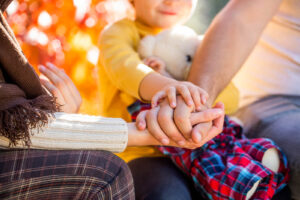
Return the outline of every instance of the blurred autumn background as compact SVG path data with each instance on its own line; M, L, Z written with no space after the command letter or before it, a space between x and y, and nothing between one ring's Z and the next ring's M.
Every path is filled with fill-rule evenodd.
M130 3L126 0L14 0L7 10L7 19L19 41L24 52L32 66L36 69L38 65L50 62L64 69L74 82L80 92L83 99L83 103L80 110L81 113L91 114L95 115L99 114L99 103L97 84L97 63L100 52L97 46L99 35L105 26L125 17L134 18L134 13ZM227 1L221 0L199 1L194 17L186 24L194 28L199 34L204 33L212 18Z

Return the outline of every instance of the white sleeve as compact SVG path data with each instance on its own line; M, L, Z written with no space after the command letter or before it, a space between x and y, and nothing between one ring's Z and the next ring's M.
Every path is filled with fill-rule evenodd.
M124 120L116 118L108 118L78 114L55 113L55 118L51 120L47 126L38 131L34 129L32 130L33 136L31 136L31 143L30 148L35 149L62 150L105 150L113 152L122 152L126 148L128 140L128 129L127 124ZM1 135L0 138L0 148L9 148L9 140ZM21 143L11 148L28 148Z

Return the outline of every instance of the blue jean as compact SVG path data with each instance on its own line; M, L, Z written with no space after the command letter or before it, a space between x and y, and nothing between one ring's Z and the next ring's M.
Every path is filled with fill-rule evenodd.
M250 138L264 137L272 139L284 152L287 156L289 162L289 166L291 170L291 177L289 183L293 199L300 200L300 96L293 96L275 95L273 96L268 96L240 109L235 116L239 118L243 122L244 132Z
M176 167L168 157L164 157L154 158L142 158L136 159L128 163L132 173L134 181L135 192L136 196L136 200L190 200L195 199L202 200L201 196L196 191L191 180Z

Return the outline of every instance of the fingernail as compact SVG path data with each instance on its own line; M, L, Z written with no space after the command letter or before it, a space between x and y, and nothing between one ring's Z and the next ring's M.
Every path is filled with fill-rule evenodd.
M144 124L143 122L139 122L138 125L141 129L142 128Z
M176 103L174 102L172 102L171 105L172 107L176 107Z
M218 109L218 110L215 112L219 115L223 114L223 110Z
M40 71L45 71L45 67L43 65L39 65L38 67Z
M191 101L188 101L189 106L192 106L193 105L193 101L189 100Z
M52 63L48 62L46 63L49 68L53 69L54 67Z
M199 111L201 111L201 106L198 106L196 110Z
M167 139L162 139L161 142L163 145L168 145L169 144L169 140Z
M180 141L179 140L178 145L183 146L185 145L185 142L184 141Z

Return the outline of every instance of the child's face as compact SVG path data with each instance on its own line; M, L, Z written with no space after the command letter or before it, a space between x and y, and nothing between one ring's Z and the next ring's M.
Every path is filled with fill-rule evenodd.
M197 0L133 0L137 19L149 26L157 28L161 28L166 29L178 24L184 23L189 17L193 9L196 4Z

